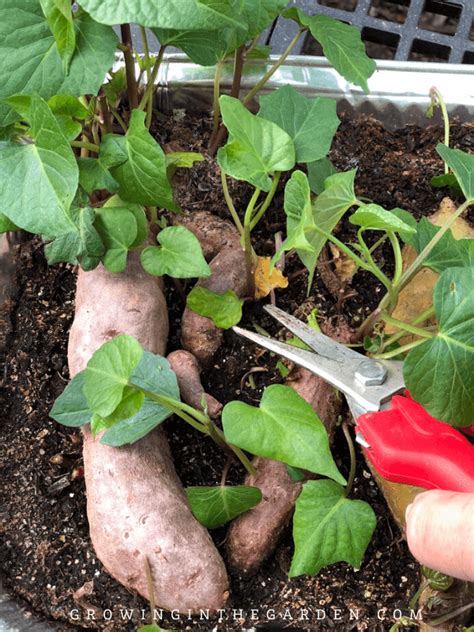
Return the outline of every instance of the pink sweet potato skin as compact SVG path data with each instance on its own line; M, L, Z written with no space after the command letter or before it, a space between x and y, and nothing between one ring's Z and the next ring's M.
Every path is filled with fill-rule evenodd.
M219 294L231 289L241 298L246 296L248 288L248 277L244 251L242 250L238 234L234 239L227 241L210 263L211 276L201 280L196 284ZM197 314L186 307L183 314L181 328L181 340L183 348L191 352L203 367L208 366L222 343L223 331L215 326L211 320Z
M127 588L149 598L144 561L149 563L153 579L153 589L156 602L160 607L185 613L205 608L215 610L223 607L228 597L228 580L225 566L208 533L193 517L173 465L166 438L162 430L157 429L131 446L112 448L94 440L87 429L84 433L84 461L87 492L87 508L91 538L98 557L110 574ZM121 333L133 334L148 351L164 354L168 329L166 304L158 280L146 274L135 259L124 274L113 275L100 268L91 272L79 273L76 300L76 314L70 335L68 356L71 375L83 369L93 352L107 340Z
M210 260L216 256L225 245L238 239L238 232L233 224L226 220L220 218L207 211L198 211L189 214L176 217L177 223L189 229L199 239L206 260Z
M218 417L222 409L222 404L215 399L212 395L205 393L200 378L200 368L197 360L190 352L183 350L178 350L170 353L167 357L171 367L176 374L182 400L195 408L202 410L202 398L204 397L208 414L212 418Z
M230 526L227 539L227 549L230 565L244 575L252 575L276 547L292 516L296 500L302 488L302 483L291 480L285 464L256 456L252 462L257 471L256 476L246 475L245 484L260 487L264 499L255 507L239 517ZM340 401L334 389L320 378L303 368L295 368L287 378L287 384L302 396L316 411L325 425L331 438L340 409Z

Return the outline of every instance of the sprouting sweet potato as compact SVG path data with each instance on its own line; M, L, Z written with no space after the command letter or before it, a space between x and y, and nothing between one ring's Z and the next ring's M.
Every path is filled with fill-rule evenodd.
M257 471L256 476L246 475L245 484L260 487L264 499L256 507L238 517L230 527L227 539L227 550L230 564L241 573L247 575L253 574L276 547L292 516L296 500L301 490L302 484L291 478L284 464L257 456L252 462ZM286 382L313 407L325 425L330 437L332 436L340 410L341 403L337 393L329 384L306 369L295 368L287 378Z
M205 406L211 418L217 417L220 413L222 409L222 404L213 397L205 392L200 379L200 368L196 359L190 352L183 350L178 350L170 353L167 358L171 366L177 377L179 387L182 400L195 408L202 409L202 399L205 398Z
M249 280L244 251L241 246L238 232L230 223L203 212L192 216L183 224L199 238L205 254L209 257L213 257L210 263L211 273L210 277L198 281L198 285L217 293L222 293L230 289L243 299L248 293ZM181 341L184 348L192 353L203 367L209 365L222 342L223 334L222 330L216 327L210 319L199 315L186 308L183 314L181 328Z
M199 211L188 214L177 216L176 222L189 229L199 240L203 251L204 257L208 260L212 260L227 243L235 241L238 236L238 232L233 224L226 220L220 218L207 211Z
M84 461L87 492L87 508L92 542L98 557L111 575L129 589L149 598L145 568L146 560L150 566L156 603L166 609L184 612L207 608L215 610L224 606L228 596L228 580L225 566L208 533L193 517L173 465L166 438L161 429L157 429L134 444L118 448L109 447L93 439L89 430L84 430ZM68 356L71 375L83 369L94 351L109 339L121 333L133 334L148 351L164 354L168 331L167 309L159 281L144 273L136 258L123 274L110 274L101 268L79 275L76 298L76 316L70 334Z

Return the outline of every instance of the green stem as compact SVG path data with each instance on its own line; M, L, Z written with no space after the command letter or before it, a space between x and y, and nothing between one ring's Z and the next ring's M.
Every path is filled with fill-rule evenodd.
M255 292L255 282L254 278L255 264L256 257L251 242L251 222L255 207L261 192L261 189L257 187L254 192L250 201L249 202L244 215L244 225L243 244L247 266L248 282L248 286L250 295L253 296Z
M389 359L401 354L405 353L427 341L424 337L423 339L411 342L399 348L386 353L376 354L370 356L375 359Z
M146 28L140 25L140 30L144 51L145 62L146 68L146 78L147 86L150 82L151 76L151 71L150 66L151 62L150 57L150 53L148 39L146 31ZM152 99L149 99L147 103L146 125L148 129L151 125L152 113Z
M216 65L215 69L213 91L213 137L218 132L220 116L220 107L219 103L220 91L220 86L224 62L220 60Z
M382 318L386 323L396 327L404 331L423 338L431 338L435 336L432 332L429 332L424 329L414 326L415 325L405 323L385 313Z
M90 151L92 151L98 154L99 152L99 145L95 144L85 141L71 141L70 144L72 147L88 149Z
M297 43L305 29L300 29L288 46L282 55L249 92L242 101L244 105L250 102L254 97L264 86L285 61Z
M125 133L128 131L127 126L124 120L118 112L113 106L109 105L110 112L117 121L120 126Z
M432 87L430 91L430 95L432 102L440 107L443 119L444 125L444 144L449 148L450 140L450 124L449 117L445 103L441 93L436 87ZM446 162L444 164L444 170L445 174L449 174L449 168Z
M245 468L249 474L254 475L258 472L256 470L242 450L236 446L228 443L223 432L209 419L209 433L216 443L225 449L230 449L237 457Z
M344 496L347 498L351 493L355 477L356 471L356 455L354 445L348 426L347 421L342 424L343 431L348 445L350 456L350 471L347 485L346 487Z
M250 228L252 231L259 222L270 205L273 199L277 189L281 176L281 172L275 172L271 188L266 197L262 205L255 214L251 221Z
M229 192L226 175L222 170L220 171L221 177L222 187L225 200L230 213L237 228L241 236L245 235L244 234L244 228L242 224L235 208L231 197Z
M454 223L457 218L472 204L472 200L467 200L447 219L443 225L433 237L414 261L402 275L399 284L399 289L401 289L408 284L421 267L424 261L432 250Z
M186 405L179 401L169 397L157 394L130 383L130 386L140 390L144 393L145 396L163 406L181 418L198 431L204 434L208 434L207 424L202 423L200 420L196 419L198 416L198 411ZM185 409L190 409L192 416L187 413Z
M432 306L426 310L411 322L410 325L417 325L427 320L433 316L435 312L434 306ZM406 335L404 331L401 331L394 334L388 338L384 341L383 348L385 348L393 344ZM384 317L381 318L384 319Z
M399 242L394 232L388 232L388 237L391 243L394 255L395 264L395 268L394 275L392 279L392 283L394 287L397 287L403 272L403 263L402 254Z
M150 79L147 85L146 89L137 108L143 111L147 108L148 101L153 99L155 84L158 74L163 58L167 46L161 45L156 60L151 73Z
M364 229L360 228L357 234L359 243L366 258L368 266L364 268L369 271L385 286L390 296L390 300L391 304L396 305L397 293L390 280L378 267L374 260L373 260L371 252L363 238Z

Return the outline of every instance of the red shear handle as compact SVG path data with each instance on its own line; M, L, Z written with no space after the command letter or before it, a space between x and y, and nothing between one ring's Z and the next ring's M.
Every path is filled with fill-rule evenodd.
M431 417L421 405L408 397L394 396L389 410L361 415L356 422L357 428L371 447L364 450L368 458L380 474L389 481L413 485L429 489L441 489L451 491L474 492L474 445L456 429Z

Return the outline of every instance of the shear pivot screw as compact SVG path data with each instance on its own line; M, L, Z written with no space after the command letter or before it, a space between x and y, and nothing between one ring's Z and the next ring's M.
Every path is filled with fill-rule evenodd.
M383 384L387 375L387 370L382 363L372 360L368 360L360 363L355 373L355 379L363 386L374 386Z

